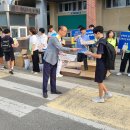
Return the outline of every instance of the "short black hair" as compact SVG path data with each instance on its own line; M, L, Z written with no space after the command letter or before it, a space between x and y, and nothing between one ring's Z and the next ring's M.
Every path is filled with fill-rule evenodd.
M128 26L128 31L130 31L130 23Z
M40 28L39 30L41 33L45 33L45 29L44 28Z
M91 25L90 23L89 28L93 27L94 28L95 27L92 23Z
M95 34L99 33L97 32L103 33L104 29L103 26L97 26L93 29L93 33Z
M81 27L80 30L80 31L85 30L87 29L85 27Z
M10 33L10 29L6 28L7 29L4 29L3 33L5 34L9 34Z
M80 25L77 27L79 29L83 27L84 26Z

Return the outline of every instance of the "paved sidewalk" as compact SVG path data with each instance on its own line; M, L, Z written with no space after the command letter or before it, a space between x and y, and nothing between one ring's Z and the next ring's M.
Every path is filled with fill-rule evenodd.
M47 104L48 107L61 111L80 117L85 119L94 121L104 125L109 126L116 129L126 130L130 130L130 97L128 96L123 95L115 93L113 93L114 97L108 100L104 103L93 103L91 100L91 98L96 96L98 94L96 89L86 88L78 87L71 90L65 94L52 101Z
M10 74L1 70L0 71L0 78L3 78L9 76Z

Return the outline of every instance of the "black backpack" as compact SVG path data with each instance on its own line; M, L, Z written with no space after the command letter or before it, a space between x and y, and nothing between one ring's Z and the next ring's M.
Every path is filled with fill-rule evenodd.
M6 52L4 53L9 52L11 51L11 47L9 39L7 39L3 38L1 41L1 45L3 52Z
M115 68L115 60L116 54L114 46L113 46L109 43L108 43L106 39L102 39L102 41L101 39L99 44L103 44L105 47L105 51L104 49L105 55L104 53L105 58L104 56L105 59L105 63L107 70L114 70ZM105 41L105 42L104 43L104 41Z

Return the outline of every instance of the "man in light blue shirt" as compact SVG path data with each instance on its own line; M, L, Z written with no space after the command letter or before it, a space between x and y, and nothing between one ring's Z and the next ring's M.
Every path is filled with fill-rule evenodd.
M84 62L84 70L87 70L88 69L87 60L87 55L83 54L87 51L87 46L83 45L84 44L81 42L85 41L89 41L90 40L88 35L86 35L86 28L82 27L80 29L81 35L80 35L75 38L76 42L76 47L77 47L82 49L78 51L77 56L77 61L80 62Z

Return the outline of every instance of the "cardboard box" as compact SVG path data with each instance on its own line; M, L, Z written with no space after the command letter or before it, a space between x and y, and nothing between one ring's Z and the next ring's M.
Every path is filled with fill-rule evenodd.
M23 68L21 67L24 67L24 60L22 55L19 55L15 57L15 66Z
M27 54L27 49L22 49L21 54L23 55Z

